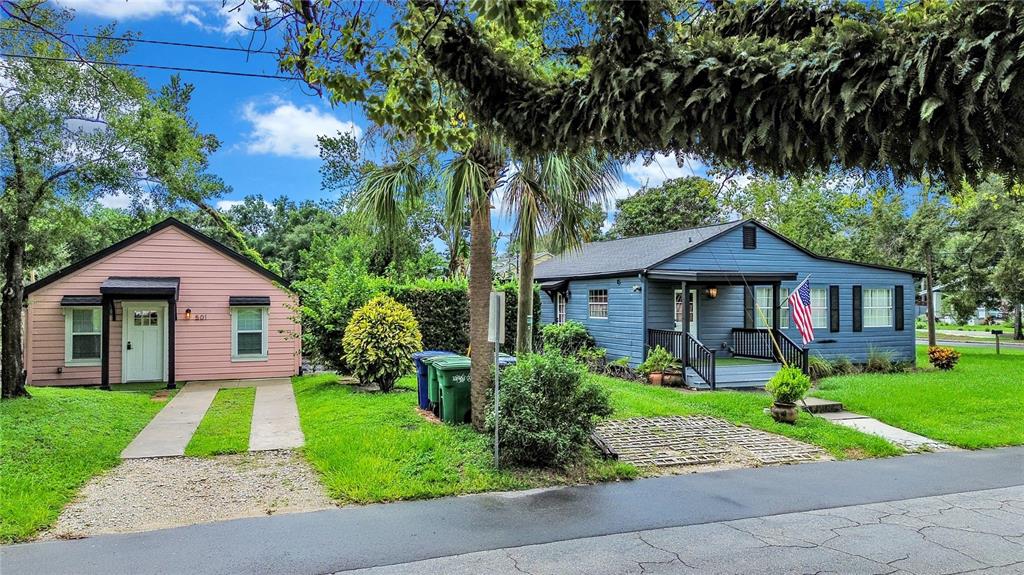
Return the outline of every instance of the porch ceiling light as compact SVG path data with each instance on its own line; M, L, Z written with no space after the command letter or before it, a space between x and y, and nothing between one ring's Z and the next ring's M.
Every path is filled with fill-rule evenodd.
M713 286L706 288L705 292L706 296L710 299L716 299L718 295L718 288Z

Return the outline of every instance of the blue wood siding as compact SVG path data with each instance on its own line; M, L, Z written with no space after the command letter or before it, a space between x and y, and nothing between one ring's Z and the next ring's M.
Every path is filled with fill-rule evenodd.
M830 359L846 357L855 362L865 361L871 348L887 351L897 360L913 361L915 356L914 307L915 287L913 277L907 273L818 259L808 255L763 230L758 228L756 249L742 249L742 230L739 226L720 237L660 264L656 269L684 271L698 270L797 273L797 281L783 282L783 287L792 289L810 273L812 288L827 288L831 285L839 285L840 332L830 332L827 326L815 329L816 341L810 344L811 353ZM904 331L897 331L892 327L864 327L862 332L853 332L852 287L859 284L863 289L904 287ZM728 338L730 329L743 326L743 296L741 286L719 286L718 299L711 301L701 295L698 305L698 336L706 346L718 349ZM652 289L648 303L649 321L657 314L662 314L660 304L654 302L656 293L668 293L664 296L671 306L671 290ZM786 334L799 343L799 334L792 323Z
M578 321L584 325L594 338L597 346L606 348L609 361L628 356L631 364L635 366L642 360L644 335L642 325L644 295L642 290L634 291L634 286L642 286L642 280L636 276L623 276L625 277L588 280L574 280L569 283L568 288L570 295L566 308L566 319ZM604 319L590 318L588 303L589 291L604 289L608 291L608 317ZM554 308L552 300L546 294L542 294L541 311L542 324L552 323L554 319Z

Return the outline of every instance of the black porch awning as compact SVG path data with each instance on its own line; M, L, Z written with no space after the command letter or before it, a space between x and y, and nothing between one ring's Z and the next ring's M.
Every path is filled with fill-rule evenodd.
M101 284L100 291L103 295L116 296L157 296L165 298L170 297L177 300L180 278L176 277L110 277Z
M797 279L797 273L759 272L725 271L707 270L709 271L653 271L648 273L649 279L676 281L684 281L696 283L715 284L748 284L769 283L787 281L793 281Z
M568 284L568 280L564 279L559 280L553 280L541 282L539 285L541 290L550 293L561 291L564 291Z

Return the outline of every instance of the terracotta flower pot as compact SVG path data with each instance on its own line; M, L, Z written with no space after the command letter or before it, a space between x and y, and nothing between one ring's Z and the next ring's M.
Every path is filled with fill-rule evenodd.
M649 384L661 386L663 382L663 372L653 372L648 375Z
M796 403L774 402L770 409L770 413L775 420L779 422L792 424L797 420L798 410Z

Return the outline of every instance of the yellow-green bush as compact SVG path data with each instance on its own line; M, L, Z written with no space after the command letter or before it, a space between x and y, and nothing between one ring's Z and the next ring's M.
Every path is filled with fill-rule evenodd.
M375 297L354 313L345 331L343 342L345 361L362 384L377 385L382 391L389 392L397 379L413 369L411 354L422 349L422 339L417 320L408 308L389 297L380 295Z

